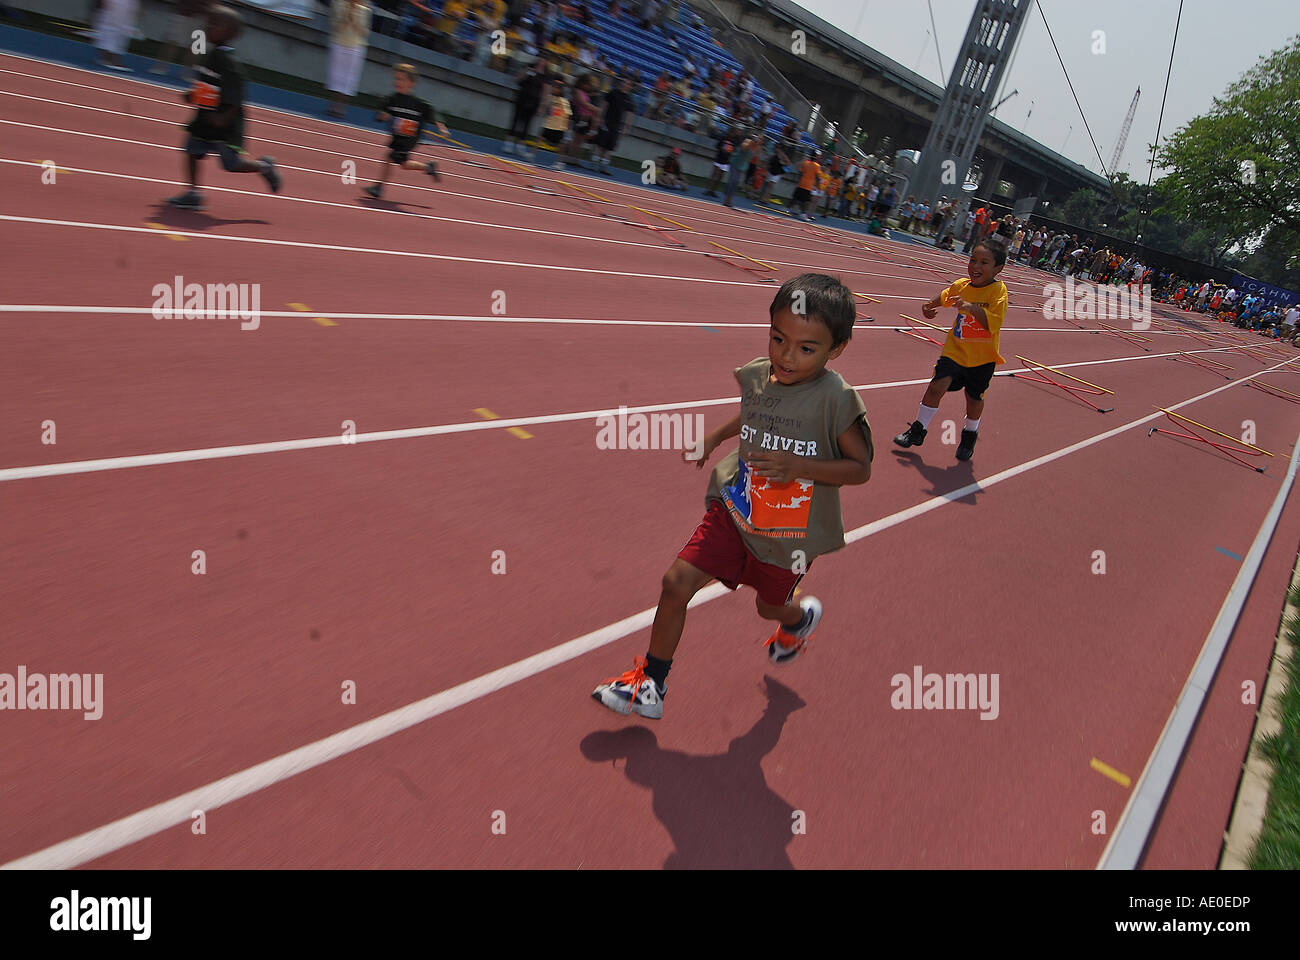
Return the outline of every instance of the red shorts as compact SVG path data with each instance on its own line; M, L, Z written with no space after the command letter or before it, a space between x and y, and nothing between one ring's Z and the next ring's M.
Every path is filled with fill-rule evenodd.
M803 576L780 566L759 561L746 548L739 531L731 519L724 503L715 500L711 502L705 516L684 548L679 552L678 557L715 578L729 589L736 590L742 583L754 587L763 601L769 605L780 606L789 603L795 589Z

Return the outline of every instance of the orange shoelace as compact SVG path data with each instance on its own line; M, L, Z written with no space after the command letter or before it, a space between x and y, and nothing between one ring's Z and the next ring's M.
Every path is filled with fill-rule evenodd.
M629 684L634 697L646 678L645 669L648 664L647 659L637 656L634 660L634 668L616 677L607 678L604 683Z
M797 651L803 649L807 642L813 638L815 634L801 640L796 640L794 647L783 643L778 643L782 648L789 651ZM785 632L784 627L780 627L762 644L766 647L778 642L780 635ZM791 639L795 639L792 634L786 633Z

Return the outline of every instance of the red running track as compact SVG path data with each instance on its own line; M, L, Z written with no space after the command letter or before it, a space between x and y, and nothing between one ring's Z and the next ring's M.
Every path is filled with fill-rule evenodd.
M1137 780L1283 476L1300 427L1295 405L1241 382L1295 356L1275 347L1255 358L1225 348L1264 342L1202 321L1210 342L1158 324L1145 345L1043 319L1046 273L1008 267L1013 304L1003 348L1115 390L1104 416L1052 388L1002 377L994 382L975 460L957 464L942 425L964 411L949 397L920 451L893 450L887 439L910 421L938 349L892 329L965 266L961 257L570 174L565 188L551 171L497 172L441 147L442 184L408 174L377 204L340 179L349 159L363 184L382 140L376 133L258 108L250 111L250 150L274 153L286 172L282 195L207 165L208 212L179 214L157 203L177 190L179 103L162 87L0 56L7 271L0 376L7 429L0 438L6 533L0 671L103 673L105 715L7 711L0 766L0 861L112 867L453 866L1094 867L1108 838L1091 833L1096 809L1114 827L1132 791L1092 768L1094 758ZM872 301L836 369L861 389L878 439L874 479L843 496L850 546L817 562L805 585L826 603L827 618L809 655L785 671L769 669L749 596L708 598L690 613L663 722L623 721L588 700L590 688L644 652L659 577L702 514L705 477L668 452L598 450L595 416L624 404L723 420L735 401L731 368L764 353L771 283L711 257L709 240L774 265L778 282L810 268L838 274ZM1254 717L1240 684L1262 683L1300 532L1294 497L1281 521L1151 847L1146 866L1213 867ZM152 289L177 275L200 282L261 284L261 327L231 319L155 320ZM999 712L893 710L891 677L924 671L998 674ZM1186 403L1179 412L1234 433L1247 418L1274 457L1261 476L1200 445L1147 433L1155 407ZM675 221L683 250L622 221L629 202ZM583 651L562 662L525 664L498 690L493 672L585 636ZM1167 358L1183 350L1231 364L1222 373ZM1283 367L1262 379L1300 393L1300 379ZM336 442L345 419L362 435L355 446ZM193 808L206 810L207 834L190 831ZM61 167L55 184L40 183L44 159ZM423 703L420 723L387 715ZM255 446L315 437L302 450ZM206 574L191 573L192 551L205 550ZM45 420L57 424L57 444L40 443Z

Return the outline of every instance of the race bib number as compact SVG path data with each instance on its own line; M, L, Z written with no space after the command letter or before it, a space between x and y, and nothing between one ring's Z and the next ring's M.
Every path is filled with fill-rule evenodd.
M961 340L992 340L991 332L982 326L970 314L959 312L953 331L955 338Z
M739 472L734 482L723 490L734 514L745 521L753 532L771 536L801 535L806 530L810 516L813 487L813 481L801 479L782 484L772 482L767 478L754 475L747 462L742 459L739 464Z
M412 119L410 118L395 118L393 128L396 135L400 137L414 137L418 131L419 127L418 121Z
M191 103L202 109L216 109L220 102L220 90L217 86L201 81L195 81L191 93Z

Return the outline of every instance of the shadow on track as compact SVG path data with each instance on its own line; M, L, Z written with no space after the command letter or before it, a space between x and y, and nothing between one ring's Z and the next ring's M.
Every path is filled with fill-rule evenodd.
M653 790L653 812L670 834L676 848L663 865L669 869L794 869L785 849L793 838L793 806L769 789L760 762L777 744L788 716L807 704L793 691L770 677L764 677L768 706L756 724L746 733L732 740L726 753L700 757L660 748L653 730L639 724L616 731L597 731L586 736L579 746L585 758L597 763L625 761L621 770L630 782Z

